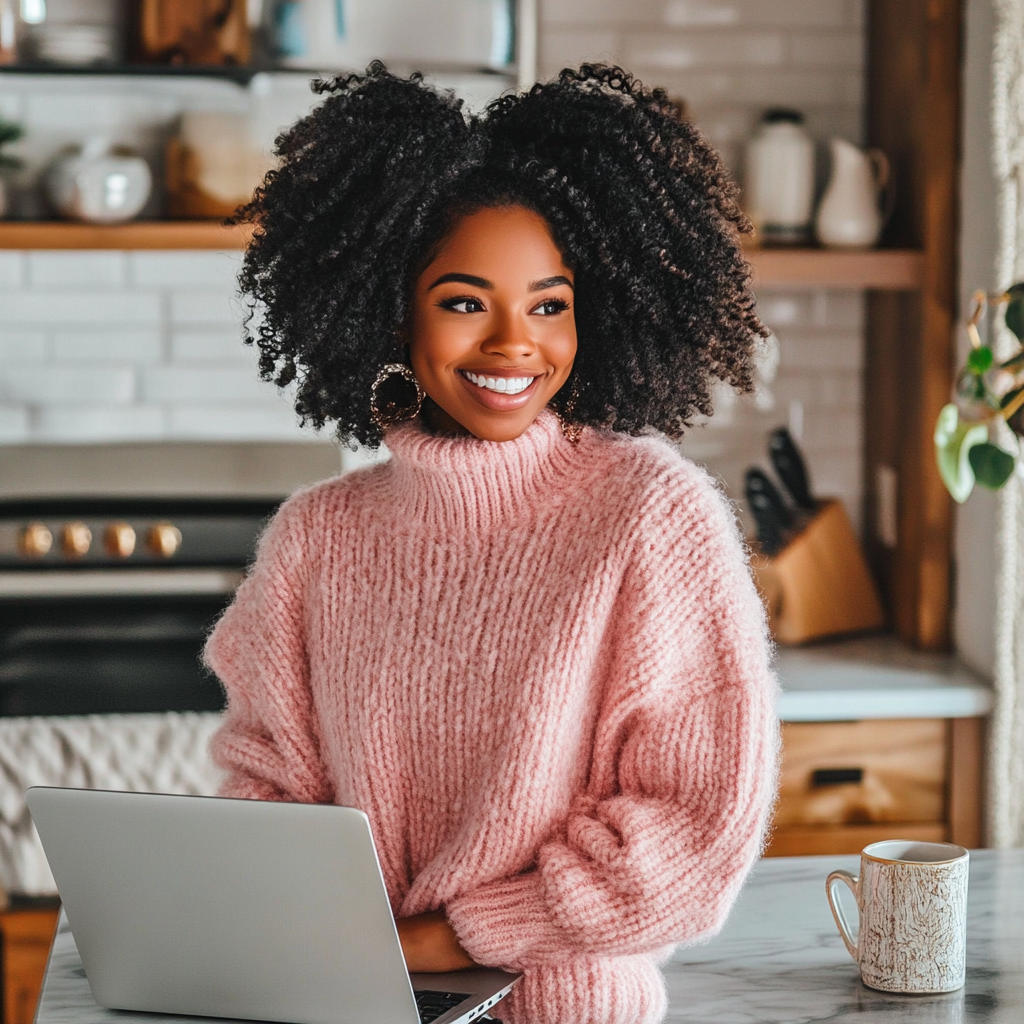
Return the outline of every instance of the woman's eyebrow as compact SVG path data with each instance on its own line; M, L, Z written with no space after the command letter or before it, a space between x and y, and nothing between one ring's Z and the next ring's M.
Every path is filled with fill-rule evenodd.
M453 272L442 275L429 286L428 291L442 284L451 282L468 284L472 286L488 290L493 290L494 286L493 282L483 278L471 275Z
M542 290L560 285L565 285L574 290L572 282L565 276L560 275L550 277L531 283L529 287L530 292Z

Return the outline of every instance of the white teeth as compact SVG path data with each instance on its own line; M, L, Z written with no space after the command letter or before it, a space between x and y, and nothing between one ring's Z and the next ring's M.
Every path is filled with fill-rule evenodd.
M488 389L499 393L514 394L522 392L532 384L534 378L530 377L520 378L496 378L479 376L468 371L463 371L466 378L479 387Z

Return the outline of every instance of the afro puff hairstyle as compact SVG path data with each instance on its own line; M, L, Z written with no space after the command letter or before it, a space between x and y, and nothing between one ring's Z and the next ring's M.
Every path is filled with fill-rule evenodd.
M738 234L750 228L736 202L737 192L713 149L661 89L649 90L620 68L596 65L564 70L554 81L491 102L480 116L468 116L455 96L430 89L418 75L400 79L375 62L364 75L349 75L312 85L326 100L277 139L279 163L234 220L255 226L239 278L249 303L249 342L259 347L261 376L282 386L295 383L297 413L317 429L332 421L341 440L376 447L383 435L370 416L371 388L383 364L406 361L403 337L414 283L461 216L487 206L523 205L545 217L575 279L578 349L572 377L554 401L566 413L564 396L575 382L572 421L637 434L655 429L677 439L695 415L710 416L715 380L750 392L755 345L767 333L755 315L749 268L742 258Z

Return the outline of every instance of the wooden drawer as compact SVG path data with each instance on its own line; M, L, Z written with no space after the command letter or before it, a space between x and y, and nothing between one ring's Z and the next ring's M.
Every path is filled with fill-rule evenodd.
M975 846L980 840L979 753L981 740L980 720L905 719L815 723L784 723L779 797L767 856L856 853L871 843L886 839L916 839L924 841L952 841ZM951 753L960 750L966 771L951 772Z
M937 719L813 723L788 723L783 726L783 761L779 799L775 819L776 827L893 823L940 822L945 820L947 744L947 722Z

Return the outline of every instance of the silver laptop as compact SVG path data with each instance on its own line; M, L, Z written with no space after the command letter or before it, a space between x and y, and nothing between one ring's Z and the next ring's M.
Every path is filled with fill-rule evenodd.
M36 787L27 791L27 801L55 879L94 999L100 1006L116 1009L313 1024L461 1024L475 1019L509 992L518 975L487 969L410 976L407 972L366 815L352 808L217 798Z

